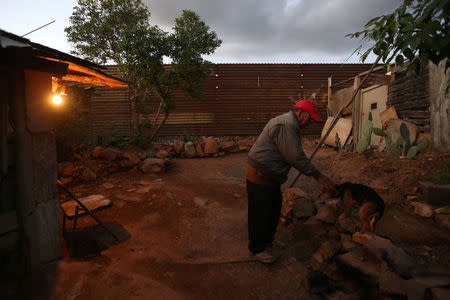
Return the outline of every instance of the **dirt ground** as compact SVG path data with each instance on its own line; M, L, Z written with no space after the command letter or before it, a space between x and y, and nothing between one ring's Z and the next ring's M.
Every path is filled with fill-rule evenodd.
M104 222L113 223L124 232L123 239L120 243L109 246L98 254L82 258L70 258L65 242L63 259L53 264L53 275L47 275L50 286L48 294L54 299L313 299L312 291L307 291L301 283L303 274L298 268L293 268L294 261L305 262L317 246L311 236L293 233L280 225L277 238L288 244L286 248L278 251L280 257L275 264L268 266L255 261L230 263L226 261L248 257L247 242L247 205L245 185L243 176L247 153L237 153L219 157L196 159L172 159L173 165L162 176L150 176L135 170L108 173L93 182L72 184L68 187L79 197L101 193L113 201L113 207L97 214ZM418 264L424 264L432 268L450 270L450 231L437 226L433 220L417 216L405 199L406 191L418 185L419 181L428 180L431 173L438 169L449 168L450 153L422 154L415 160L401 160L387 154L374 152L362 155L354 153L338 153L330 149L321 149L314 160L319 169L338 183L349 181L365 184L377 190L386 202L385 214L377 226L377 232L394 240L416 259ZM302 175L296 185L315 198L320 192L319 186L311 179ZM88 228L96 224L92 219L85 217L79 223L78 228ZM310 153L314 144L306 142L305 152Z

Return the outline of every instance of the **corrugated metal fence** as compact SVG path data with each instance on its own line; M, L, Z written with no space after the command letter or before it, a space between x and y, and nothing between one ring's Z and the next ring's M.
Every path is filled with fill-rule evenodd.
M327 78L339 68L339 64L218 64L213 66L213 70L207 81L205 91L206 100L202 101L191 98L178 91L174 93L175 108L160 131L159 136L204 135L257 135L269 119L290 110L295 98L303 97L308 98L320 88L315 97L321 118L326 118L327 96ZM128 136L133 134L132 106L128 100L128 91L123 89L98 88L92 97L91 112L91 118L94 130L99 132L105 122L115 122L119 133ZM346 64L341 67L333 77L333 81L341 81L369 69L370 64ZM141 114L142 110L154 111L160 101L153 97L147 105L137 105L137 112ZM315 124L304 130L303 134L316 136L320 135L322 124Z

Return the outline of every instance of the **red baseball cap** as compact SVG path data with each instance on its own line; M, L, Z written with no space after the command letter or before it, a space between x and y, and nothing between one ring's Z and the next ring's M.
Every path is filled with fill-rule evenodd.
M315 121L319 122L323 122L323 121L319 116L317 111L317 107L316 105L312 100L308 100L304 99L297 102L294 106L294 107L302 109L308 112L311 118Z

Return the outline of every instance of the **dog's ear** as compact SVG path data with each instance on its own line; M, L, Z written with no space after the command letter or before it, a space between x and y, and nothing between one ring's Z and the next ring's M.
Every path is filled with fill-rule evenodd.
M377 221L379 214L377 213L373 215L372 216L370 220L370 230L373 231L374 231L374 227Z

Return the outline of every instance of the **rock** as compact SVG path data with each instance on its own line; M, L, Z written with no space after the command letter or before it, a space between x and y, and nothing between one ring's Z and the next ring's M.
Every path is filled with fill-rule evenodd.
M249 151L253 145L255 141L253 140L255 139L241 139L237 142L238 144L239 150L244 151Z
M140 158L143 160L145 160L147 158L152 158L156 156L159 152L163 151L167 153L169 153L165 150L159 150L151 149L146 152L143 153L146 155L142 155L144 156Z
M196 156L196 151L194 143L189 141L190 142L185 143L184 148L185 156L189 158L192 158Z
M313 254L313 257L320 263L329 259L335 255L341 248L340 242L339 242L335 240L330 240L322 243L318 250Z
M96 180L96 173L91 170L92 169L86 168L81 172L80 179L80 180L85 181L92 181Z
M157 142L152 144L152 148L156 149L157 150L163 150L169 153L173 150L173 145L172 145L169 143ZM152 157L147 157L150 158Z
M361 299L360 295L359 295L355 293L349 294L339 290L337 291L336 291L332 294L328 295L324 295L324 298L322 299L331 300L356 300Z
M448 214L436 214L434 218L435 220L439 225L448 229L450 229L450 215Z
M143 187L136 190L135 192L139 194L143 194L148 193L151 188L150 186L145 186L147 187Z
M283 193L283 201L287 201L294 200L300 198L305 198L306 196L306 195L302 189L295 187L293 188L287 188Z
M141 165L139 167L142 172L147 173L162 173L165 171L166 165L166 160L157 158L147 158L147 159L143 161Z
M300 218L313 216L315 211L315 207L312 201L306 198L306 194L302 190L298 188L289 188L284 191L283 196L282 216L288 219L291 218Z
M217 154L222 157L225 156L225 152L223 151L221 151Z
M140 162L140 157L137 155L133 153L129 152L126 152L121 156L126 159L119 162L120 166L125 167L132 167L136 165Z
M436 300L445 300L450 299L450 288L432 288L431 290L430 288L431 299Z
M315 212L315 207L313 203L310 199L304 198L299 198L295 200L294 199L293 211L294 217L297 218L303 218L313 216Z
M194 197L193 200L193 201L196 205L200 207L204 207L208 205L208 200L198 197Z
M357 231L358 229L358 223L354 220L351 218L343 218L345 219L338 218L337 221L336 225L337 229L341 232L348 233L353 233Z
M288 259L283 262L290 274L295 277L295 282L299 283L305 287L308 291L311 287L310 284L308 268L302 263L298 261L293 257L289 257Z
M239 148L236 142L231 140L229 141L222 141L220 144L220 149L221 149L226 152L236 152L240 149Z
M401 248L393 244L390 240L373 235L373 239L368 240L364 246L369 252L380 260L386 261L390 268L396 273L404 277L410 277L417 263Z
M204 150L206 154L217 154L219 150L218 144L216 140L214 138L210 137L209 137L205 139L205 146Z
M379 291L384 294L397 295L402 295L406 296L406 281L396 274L390 271L385 271L380 273L379 279L378 281Z
M416 195L418 190L418 187L416 186L411 186L413 187L409 187L405 192L406 195Z
M122 200L115 200L113 203L115 204L113 205L119 208L123 208L126 204L126 202Z
M100 156L101 151L102 151L105 149L101 146L97 146L93 149L92 156L95 158L99 158Z
M176 154L181 154L184 150L185 142L184 142L180 140L174 140L173 143L173 148Z
M109 183L103 183L103 187L107 189L113 188L115 186L113 184Z
M431 218L433 216L434 212L434 210L432 206L428 204L420 202L411 202L411 204L414 208L414 212L419 215L423 217Z
M60 184L65 186L66 185L72 182L73 181L73 177L60 177L58 180Z
M76 168L74 164L70 162L63 162L59 164L58 165L58 170L59 176L66 177L71 177L76 169Z
M361 232L357 232L352 235L352 241L361 245L366 245L369 240L373 240L375 238L371 235L369 234L359 233Z
M153 156L152 157L154 157L162 159L166 159L169 155L170 154L166 151L164 150L160 150ZM148 156L147 156L147 157L152 158Z
M347 234L340 234L340 236L341 246L343 250L349 250L355 247L356 245L352 240L351 236Z
M204 153L203 147L201 142L196 142L194 143L196 152L199 157L204 157L205 155L205 151Z
M117 149L110 147L107 148L102 150L99 154L99 158L105 159L111 161L113 161L117 159L123 153Z
M408 196L407 196L406 200L409 202L416 202L418 199L417 195L410 195Z
M346 267L357 271L364 275L368 276L372 278L378 278L379 271L380 267L378 263L371 260L367 260L361 253L354 251L337 256L337 261Z
M320 220L326 223L333 224L337 223L336 222L336 209L331 206L326 205L321 207L320 207L316 216L316 219Z
M450 205L446 205L448 206L445 206L435 209L435 213L438 214L450 214Z

